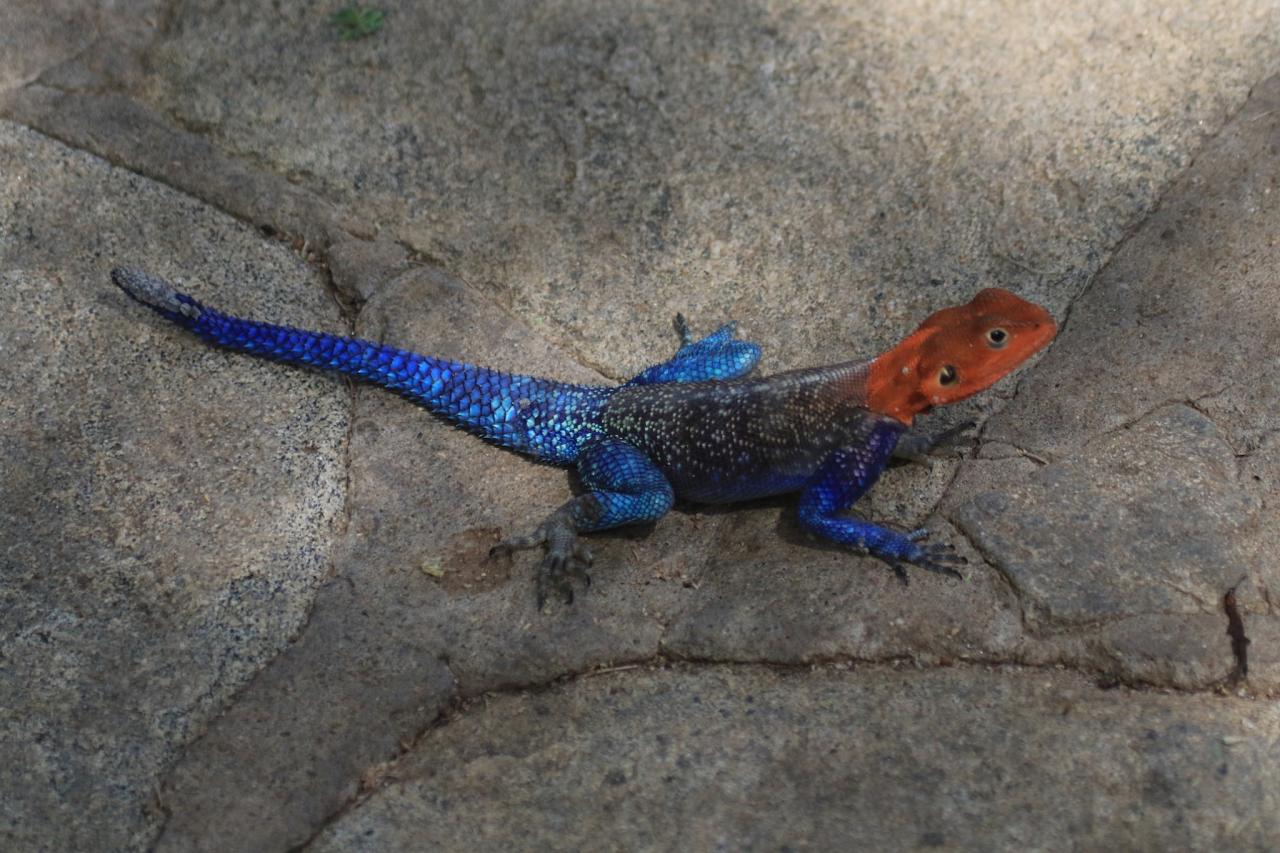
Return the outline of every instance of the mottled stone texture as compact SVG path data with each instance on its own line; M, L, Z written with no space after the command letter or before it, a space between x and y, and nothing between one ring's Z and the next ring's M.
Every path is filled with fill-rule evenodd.
M973 669L918 671L871 668L778 671L749 667L634 670L577 681L539 693L518 693L483 702L440 730L377 780L378 789L329 827L309 849L320 851L504 850L621 849L835 850L1000 849L1266 849L1280 833L1280 797L1271 783L1280 753L1280 715L1272 705L1217 698L1102 691L1068 673Z
M283 2L264 15L258 2L179 1L149 58L155 71L138 86L143 98L223 149L269 167L413 244L495 298L546 324L593 363L620 378L668 342L666 321L677 309L709 323L738 316L766 346L768 364L794 366L884 344L929 309L992 283L1013 284L1062 308L1121 238L1274 62L1280 43L1280 9L1272 2L1180 3L1138 12L1128 3L905 2L896 4L565 0L543 3L408 3L391 8L380 37L341 45L312 2Z
M343 42L315 3L8 1L0 5L0 848L9 849L354 849L634 847L1264 848L1277 834L1277 719L1264 699L1280 692L1276 498L1280 437L1280 254L1280 10L1271 2L1171 3L1137 12L1128 4L503 2L391 4L376 36ZM534 555L487 559L498 537L529 528L571 493L572 476L484 446L395 397L320 375L210 350L124 298L106 277L116 263L152 269L219 308L578 382L621 377L674 351L677 309L702 333L732 318L765 347L765 371L873 354L935 309L997 283L1050 306L1064 330L1041 362L929 425L976 416L985 423L976 455L892 469L858 510L883 523L929 527L971 559L964 583L919 573L905 590L881 564L811 542L778 499L732 509L680 508L655 527L595 537L594 586L570 608L534 609ZM1239 580L1238 609L1250 638L1248 679L1229 641L1222 597Z
M190 286L245 311L287 315L301 322L342 329L337 313L312 274L279 246L189 198L8 123L0 124L0 419L0 696L0 828L6 849L116 849L142 847L157 831L156 782L174 756L301 627L316 586L330 568L346 483L343 454L350 415L344 388L323 376L282 374L269 366L201 348L114 289L106 274L112 262L134 259L185 277ZM289 280L295 288L264 287L261 282Z
M1258 636L1274 637L1279 627L1272 603L1280 586L1280 536L1275 499L1280 463L1276 438L1280 422L1280 295L1275 285L1280 251L1280 79L1264 82L1234 121L1200 153L1195 164L1077 302L1053 350L1022 384L1017 398L988 429L987 457L964 472L949 497L953 518L1017 589L1033 634L1050 638L1066 627L1077 656L1136 680L1204 687L1230 675L1236 663L1223 639L1222 596L1243 577L1238 597ZM1274 645L1258 641L1250 651L1254 685L1273 692L1280 686L1280 658ZM1017 447L1049 463L1037 467L1011 454Z

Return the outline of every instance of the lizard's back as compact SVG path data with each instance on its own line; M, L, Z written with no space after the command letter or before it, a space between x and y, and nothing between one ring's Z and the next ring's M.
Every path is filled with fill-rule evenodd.
M659 467L680 498L702 502L727 502L789 492L801 488L832 450L862 440L871 430L893 428L888 419L864 407L866 364L844 364L739 380L628 386L613 391L600 414L602 432L637 447Z

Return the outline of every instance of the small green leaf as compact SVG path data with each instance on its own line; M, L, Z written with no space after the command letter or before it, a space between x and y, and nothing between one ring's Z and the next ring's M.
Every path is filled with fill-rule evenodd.
M364 8L354 4L344 8L330 16L329 20L332 25L337 28L339 36L344 40L353 40L373 35L381 29L385 19L385 11L377 9Z

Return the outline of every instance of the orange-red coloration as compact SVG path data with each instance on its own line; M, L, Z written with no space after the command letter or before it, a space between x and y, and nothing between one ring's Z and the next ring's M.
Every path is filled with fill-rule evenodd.
M1056 333L1057 325L1048 311L1003 289L992 288L981 291L968 304L942 309L929 316L907 339L871 362L866 389L868 407L910 425L915 416L937 406L962 400L991 386L1049 343Z

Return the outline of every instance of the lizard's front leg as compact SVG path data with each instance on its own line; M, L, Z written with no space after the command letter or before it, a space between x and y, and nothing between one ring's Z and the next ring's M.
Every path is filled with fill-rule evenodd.
M579 540L578 534L658 519L671 508L674 498L672 487L651 460L632 445L613 439L599 439L581 449L577 465L580 476L588 491L570 500L554 512L529 535L509 537L493 548L495 554L542 545L546 546L546 555L539 569L537 588L538 608L542 609L549 591L555 591L567 604L573 601L573 581L577 580L586 586L591 582L586 571L591 562L590 550Z
M975 420L966 420L936 434L925 433L912 428L900 436L892 454L893 458L930 465L933 461L935 451L943 447L964 450L972 449L977 443L972 432L976 426Z
M886 562L905 585L908 581L904 564L913 564L930 571L961 577L954 566L966 564L966 559L954 553L948 544L922 545L917 542L928 534L924 529L903 533L861 520L842 516L870 487L878 478L893 451L896 435L888 430L872 430L863 443L837 450L826 459L802 492L798 510L799 519L810 530L826 538L868 553Z

